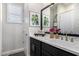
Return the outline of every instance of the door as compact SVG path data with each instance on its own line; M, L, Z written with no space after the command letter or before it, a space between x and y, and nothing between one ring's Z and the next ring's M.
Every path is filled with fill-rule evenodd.
M23 4L22 3L12 3L12 4L9 4L9 3L8 4L3 3L2 8L3 8L3 12L2 12L3 14L2 15L4 16L2 17L3 23L2 23L3 33L2 36L3 36L3 40L2 40L2 48L3 48L2 51L3 53L10 52L10 51L18 52L18 51L23 51L24 50L24 43L23 42L24 41L24 38L23 38L23 25L24 23L23 23L24 18L23 18L24 16L23 15L25 14L23 12L24 9L23 9ZM11 11L11 15L9 15L8 17L10 16L12 18L11 15L16 16L15 18L13 18L15 20L16 17L17 17L19 20L20 16L22 16L21 20L22 20L22 23L10 23L10 22L7 22L8 18L7 18L8 12L9 10L13 10ZM14 10L15 11L19 12L20 14L18 15L15 12L12 12ZM16 10L17 8L18 10ZM8 10L9 7L9 10ZM10 7L11 6L11 7ZM19 10L20 10L20 11ZM18 21L18 20L17 20ZM12 52L11 53L12 53Z

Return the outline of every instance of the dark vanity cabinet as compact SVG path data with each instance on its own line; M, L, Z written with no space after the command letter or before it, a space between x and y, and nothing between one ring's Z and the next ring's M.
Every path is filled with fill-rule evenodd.
M75 56L75 55L71 53L58 48L45 43L40 41L33 38L30 38L30 55L33 56Z
M33 56L40 56L41 54L40 44L41 42L33 38L30 38L30 55Z

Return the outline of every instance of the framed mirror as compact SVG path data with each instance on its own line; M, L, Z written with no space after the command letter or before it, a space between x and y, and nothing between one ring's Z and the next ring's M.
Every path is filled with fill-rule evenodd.
M79 3L57 3L53 5L48 7L47 9L44 10L44 11L42 11L44 13L46 11L46 14L49 14L50 15L50 28L53 28L54 26L57 26L57 28L61 29L61 34L66 34L67 33L68 35L72 35L72 36L79 36ZM43 16L43 13L42 16ZM43 28L45 28L43 27ZM46 10L47 10L47 11ZM49 12L48 11L49 11Z

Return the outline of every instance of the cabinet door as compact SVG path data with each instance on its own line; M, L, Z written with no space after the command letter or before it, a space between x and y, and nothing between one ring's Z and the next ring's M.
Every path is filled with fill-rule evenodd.
M35 45L35 56L40 56L40 51L41 53L40 48L40 47Z
M31 56L40 56L40 47L39 47L34 44L33 45L32 43L30 52Z
M30 55L33 56L40 56L40 51L41 53L40 46L40 41L36 41L38 40L31 38L30 41ZM39 42L39 44L37 43Z
M33 56L35 55L35 46L32 42L30 45L30 55Z
M75 56L75 55L71 53L58 48L45 43L42 43L42 55L45 55L46 52L46 55L55 56Z
M50 57L51 55L54 56L57 54L56 49L56 48L48 44L44 43L42 43L42 49L43 51L41 52L45 51L49 53L50 55L51 53Z

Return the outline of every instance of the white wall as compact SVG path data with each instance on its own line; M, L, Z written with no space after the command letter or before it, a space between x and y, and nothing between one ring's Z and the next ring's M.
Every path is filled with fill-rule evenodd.
M43 11L43 14L51 16L50 15L50 7L49 7ZM50 4L51 3L43 3L43 8Z
M21 24L13 24L7 23L6 19L7 21L7 4L4 3L2 7L3 9L2 13L4 14L2 14L3 22L2 27L3 25L2 29L3 27L3 33L2 38L3 36L2 45L2 50L3 54L9 53L13 53L10 51L24 48L23 41L24 41L23 36L23 23ZM19 5L17 5L17 6L21 6ZM16 3L15 5L16 7ZM22 5L21 7L23 7Z
M2 14L2 4L0 2L0 54L1 56L2 44L2 18L1 20Z

